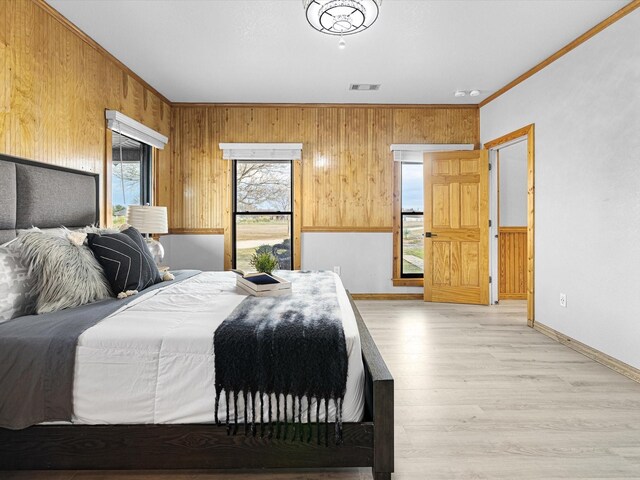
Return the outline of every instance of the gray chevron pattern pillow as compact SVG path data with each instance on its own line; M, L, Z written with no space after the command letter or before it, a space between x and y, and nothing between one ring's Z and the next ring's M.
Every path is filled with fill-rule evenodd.
M98 261L102 266L106 277L116 295L129 291L140 291L162 281L159 271L140 233L132 226L120 233L106 234L98 234L88 233L87 238L88 244Z

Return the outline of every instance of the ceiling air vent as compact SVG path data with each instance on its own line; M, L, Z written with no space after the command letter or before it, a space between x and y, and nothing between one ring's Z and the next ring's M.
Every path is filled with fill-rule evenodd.
M379 84L351 84L349 88L350 90L363 91L374 91L379 90L381 85Z

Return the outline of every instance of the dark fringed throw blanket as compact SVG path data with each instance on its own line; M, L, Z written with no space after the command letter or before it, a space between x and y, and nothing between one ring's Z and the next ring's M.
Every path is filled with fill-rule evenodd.
M219 425L218 410L221 394L225 394L227 434L237 433L238 425L237 407L239 396L244 401L244 434L257 435L256 423L260 425L259 435L311 442L311 425L314 420L317 425L317 440L320 444L320 413L322 407L325 417L324 440L328 443L329 402L334 402L336 413L334 417L336 444L342 443L342 405L346 389L348 358L334 274L327 272L279 272L278 275L292 282L292 294L278 297L247 297L215 331L214 340L216 398L215 403L215 420ZM302 411L303 405L307 407L305 428ZM311 412L314 401L316 412Z

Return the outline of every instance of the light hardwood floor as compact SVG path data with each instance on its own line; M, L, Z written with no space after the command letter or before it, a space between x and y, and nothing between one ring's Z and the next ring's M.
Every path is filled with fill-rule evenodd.
M485 307L426 304L420 301L358 301L358 306L395 378L396 384L396 480L441 479L603 479L640 478L640 385L526 327L526 302L503 301L499 307ZM317 472L222 473L209 472L0 472L1 479L58 480L219 480L325 479L368 480L372 477L368 468Z

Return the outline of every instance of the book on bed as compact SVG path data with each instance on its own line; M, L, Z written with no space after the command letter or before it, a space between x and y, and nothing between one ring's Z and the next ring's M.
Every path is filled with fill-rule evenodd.
M231 270L238 275L236 279L236 285L252 295L257 296L272 296L285 295L291 293L291 283L284 279L275 275L260 272L246 273L243 270Z

